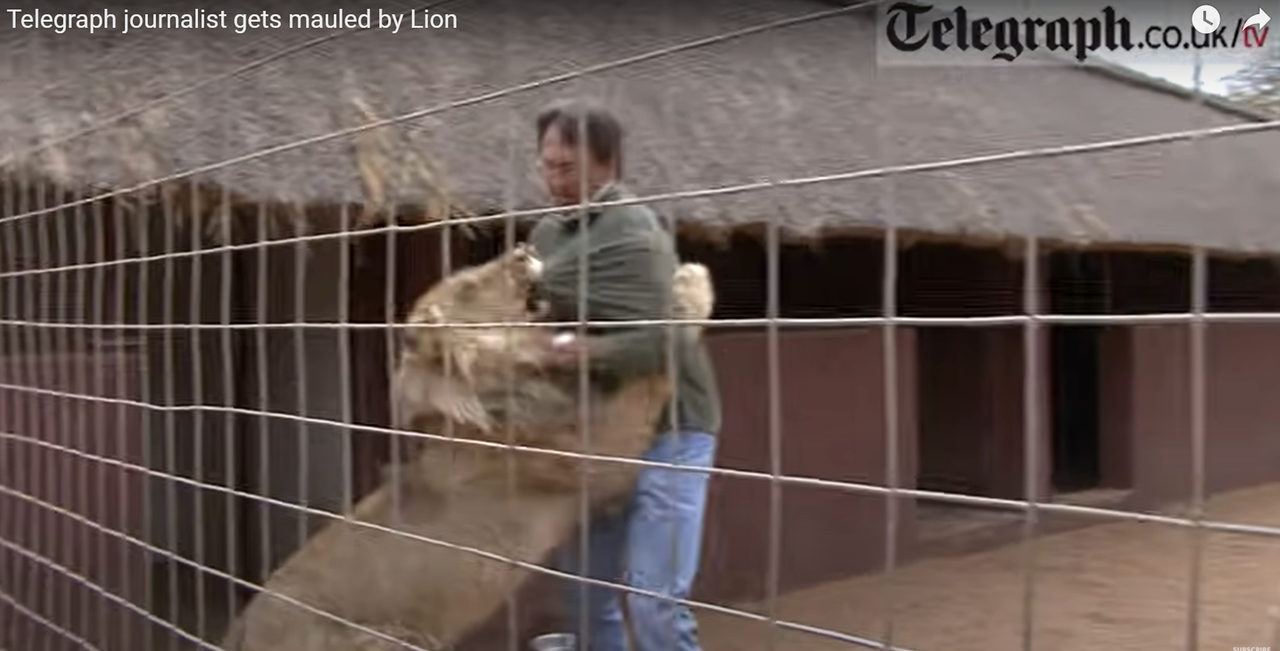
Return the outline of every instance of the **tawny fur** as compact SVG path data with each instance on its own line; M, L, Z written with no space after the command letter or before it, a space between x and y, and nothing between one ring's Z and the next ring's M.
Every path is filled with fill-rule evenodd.
M440 427L428 427L423 418L439 417L472 430L469 437L516 445L579 452L583 437L577 425L580 414L575 374L554 376L539 367L536 353L545 349L552 334L544 328L434 328L421 328L406 338L396 381L400 405L399 427L440 434ZM542 269L534 251L522 245L489 263L461 271L420 296L406 322L412 324L525 323L539 319L542 313L529 310L530 292ZM584 464L571 458L523 454L527 472L521 473L519 491L579 490L584 474L590 477L588 494L594 506L618 506L616 486L625 486L629 477L599 479L599 464ZM672 318L682 320L709 319L715 298L708 270L700 264L688 263L678 266L673 279L674 299ZM410 489L439 490L430 485L442 476L425 465L436 462L431 457L409 463L400 475ZM593 409L613 399L592 389L587 397ZM642 425L637 436L653 434L651 421ZM609 468L615 474L629 469L614 463ZM495 465L491 470L503 473L506 469Z
M715 297L709 270L703 265L696 263L684 263L677 268L674 276L673 291L674 295L673 318L677 320L707 320L713 312ZM694 325L696 332L701 333L702 326Z
M320 532L273 574L265 588L326 612L320 615L264 593L255 598L235 622L223 645L229 651L346 651L403 648L342 623L347 621L426 649L448 648L493 614L530 574L530 570L484 556L360 525L367 523L532 564L539 563L574 530L580 513L579 484L587 481L590 501L599 505L630 494L640 467L630 464L580 460L465 443L466 438L634 459L640 457L651 442L654 425L672 392L665 375L635 380L607 395L591 395L590 449L584 450L577 424L577 392L553 385L526 353L542 349L551 335L546 328L453 329L420 329L408 336L396 386L403 399L400 425L439 434L448 420L457 443L431 441L404 469L406 483L385 485L359 503L347 521L336 521ZM423 294L409 319L410 323L466 323L527 321L539 316L529 309L529 292L540 268L532 251L521 247L488 264L454 274ZM709 274L698 265L683 265L677 273L676 319L708 319L713 301ZM485 393L514 387L522 389L514 401L564 400L553 412L532 405L524 416L498 425L490 412L495 398Z
M393 490L384 486L362 501L346 521L336 521L323 529L271 576L265 588L323 611L325 616L262 593L241 613L223 644L228 651L368 651L404 648L343 623L347 621L432 651L450 647L494 614L531 574L529 569L451 547L423 542L405 535L431 539L536 565L572 533L581 511L577 493L511 491L506 470L511 463L517 476L529 473L543 455L519 454L465 444L428 446L418 463L454 480L447 498L422 490L405 491L395 501ZM671 393L666 383L643 381L623 387L594 417L592 453L638 459L648 445L648 437L636 437L637 423L651 423ZM613 490L628 490L631 472L611 474L623 483ZM362 522L388 528L392 532L369 529ZM459 427L458 438L475 434Z
M396 376L397 428L416 429L414 419L427 414L439 414L458 424L473 426L488 432L496 426L481 398L511 386L511 368L536 368L536 353L546 348L551 335L545 329L514 326L501 328L453 328L447 326L489 323L529 323L541 316L529 307L534 282L540 277L542 264L527 245L518 245L505 255L485 264L459 271L433 286L416 301L405 323L424 327L403 329L401 357Z

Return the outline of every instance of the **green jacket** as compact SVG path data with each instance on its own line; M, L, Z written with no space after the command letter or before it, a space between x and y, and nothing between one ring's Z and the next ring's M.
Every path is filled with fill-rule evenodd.
M580 294L579 277L580 256L586 251L587 287L586 316L589 321L669 319L675 269L679 262L672 237L652 210L642 205L591 207L584 234L579 232L583 219L577 210L542 217L528 238L545 265L538 295L550 305L550 320L579 321ZM675 361L675 395L657 426L656 432L689 431L717 434L721 423L721 408L714 370L703 341L684 326L657 325L589 329L589 368L593 384L606 392L627 378L668 371L668 361ZM612 201L632 196L616 183L601 190L592 201Z

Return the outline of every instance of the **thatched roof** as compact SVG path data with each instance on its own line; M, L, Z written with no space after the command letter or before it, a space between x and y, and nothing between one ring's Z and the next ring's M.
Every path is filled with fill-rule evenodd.
M627 174L640 192L660 192L844 172L865 168L1245 122L1247 118L1135 84L1067 67L1017 66L946 68L875 68L872 27L864 17L843 15L760 33L434 114L385 131L385 143L373 147L389 170L379 173L394 201L421 201L427 177L442 178L468 209L482 211L539 203L530 123L538 107L565 95L594 95L613 105L630 129ZM503 88L771 20L829 9L830 4L802 0L598 1L458 0L438 10L457 13L458 30L374 30L340 36L213 84L28 161L66 184L120 187L362 123L369 111L381 118L471 98ZM664 211L711 226L778 221L795 233L893 223L908 229L972 236L1036 233L1050 238L1099 242L1208 245L1213 248L1280 251L1280 225L1270 206L1280 194L1280 135L1267 132L1094 154L997 164L897 177L892 183L867 180L665 203ZM0 31L0 150L12 153L329 32L293 30L118 33L59 35L9 30ZM244 198L364 202L367 190L356 161L356 138L346 137L200 173L197 181L222 184ZM388 8L385 3L350 0L343 9ZM283 15L297 10L297 0L270 8ZM189 3L169 2L169 11L189 11ZM302 12L332 11L309 2ZM394 170L410 172L401 184Z

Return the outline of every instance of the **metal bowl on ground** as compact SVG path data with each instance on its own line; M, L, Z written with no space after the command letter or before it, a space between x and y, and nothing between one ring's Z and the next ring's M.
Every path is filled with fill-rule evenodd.
M576 651L576 636L571 633L551 633L538 636L530 641L530 647L531 651Z

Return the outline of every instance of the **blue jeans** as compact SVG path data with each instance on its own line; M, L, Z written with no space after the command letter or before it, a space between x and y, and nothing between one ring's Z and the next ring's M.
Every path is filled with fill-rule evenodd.
M699 567L707 489L711 473L647 467L641 471L632 500L618 515L611 517L592 516L587 532L587 576L678 599L688 599ZM681 603L626 592L636 651L699 651L696 622L690 609ZM593 651L626 651L627 647L620 596L625 591L585 583L587 623L579 620L584 583L568 582L569 617L579 638L589 642L581 647ZM711 468L715 459L716 437L699 431L661 434L644 456L644 460L700 468ZM583 575L576 539L560 558L561 571Z

